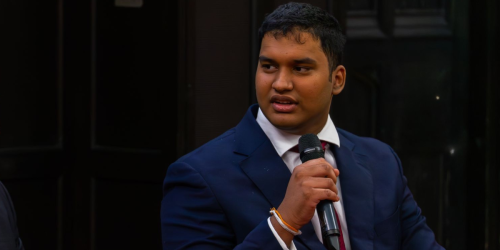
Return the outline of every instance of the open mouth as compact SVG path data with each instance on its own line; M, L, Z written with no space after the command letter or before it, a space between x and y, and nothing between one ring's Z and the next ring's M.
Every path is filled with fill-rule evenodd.
M276 103L281 104L293 104L291 102L287 101L276 101Z
M287 96L283 96L275 95L276 96L272 96L271 101L273 109L277 112L286 113L288 113L294 111L297 105L297 101L296 101L292 98Z

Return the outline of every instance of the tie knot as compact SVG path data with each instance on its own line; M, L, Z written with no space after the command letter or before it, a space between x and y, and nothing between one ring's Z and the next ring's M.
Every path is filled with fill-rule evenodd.
M297 153L301 153L299 152L299 148L298 144L296 145L292 148L289 150ZM323 151L325 151L325 148L328 143L329 142L323 141L321 139L321 143Z
M325 141L321 141L323 151L324 149L325 151L325 148L328 143Z

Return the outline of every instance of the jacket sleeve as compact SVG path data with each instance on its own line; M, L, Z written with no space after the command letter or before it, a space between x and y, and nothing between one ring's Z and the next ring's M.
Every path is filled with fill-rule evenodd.
M426 223L426 218L422 215L421 211L407 185L407 180L403 173L401 161L395 152L391 148L391 150L399 165L400 174L402 179L404 189L402 199L400 214L401 226L402 249L407 250L443 250L444 248L436 242L434 233L433 232Z
M169 166L163 185L163 198L161 204L161 226L163 250L192 249L201 249L205 250L216 249L282 249L268 225L265 219L249 233L243 242L237 244L234 232L223 209L220 205L212 191L202 176L188 164L180 162L176 162Z
M4 185L0 181L0 249L5 250L25 250L21 240L19 236L17 225L17 220L15 211L10 195Z

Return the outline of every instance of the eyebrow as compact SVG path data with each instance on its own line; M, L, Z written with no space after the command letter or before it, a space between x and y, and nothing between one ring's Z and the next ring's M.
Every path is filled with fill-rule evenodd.
M300 64L315 64L317 63L316 60L312 59L308 57L305 58L294 60L295 63ZM275 60L272 59L265 56L259 56L259 61L265 61L275 63Z
M316 64L316 60L312 59L308 57L305 58L296 60L294 60L295 63L302 64Z
M262 61L260 62L265 61L274 63L275 61L273 59L263 56L259 56L259 61Z

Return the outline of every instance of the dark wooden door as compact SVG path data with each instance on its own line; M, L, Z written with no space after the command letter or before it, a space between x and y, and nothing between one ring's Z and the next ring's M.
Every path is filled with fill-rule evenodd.
M162 183L167 167L177 156L177 4L164 1L2 1L0 3L1 32L0 81L0 178L11 194L17 213L19 230L26 249L161 249L160 228L160 207Z
M161 249L159 213L162 190L161 184L168 166L177 156L177 55L176 43L177 29L176 4L166 1L136 1L139 5L119 5L120 1L92 1L91 51L90 108L90 140L88 178L90 198L90 237L91 249Z
M59 50L62 40L59 28L60 18L57 0L43 2L35 1L0 1L0 154L0 179L9 191L16 209L19 227L26 249L57 249L60 231L58 223L62 210L63 175L67 161L64 152L62 115L63 117L62 73L59 69L61 60Z
M449 1L345 1L344 12L338 13L342 18L347 37L345 56L345 64L348 74L345 91L334 100L332 107L332 116L337 125L345 128L359 135L374 137L392 146L400 158L408 181L408 185L427 220L427 223L435 233L437 241L447 249L461 249L465 244L465 224L461 221L452 218L465 218L465 200L457 199L465 190L461 184L463 180L461 174L465 169L467 137L463 132L466 128L466 113L460 111L466 107L461 98L465 95L467 64L466 57L468 50L464 41L458 38L463 35L466 20L457 18L457 13L465 12L464 6L458 1L453 2L455 9L451 8Z

